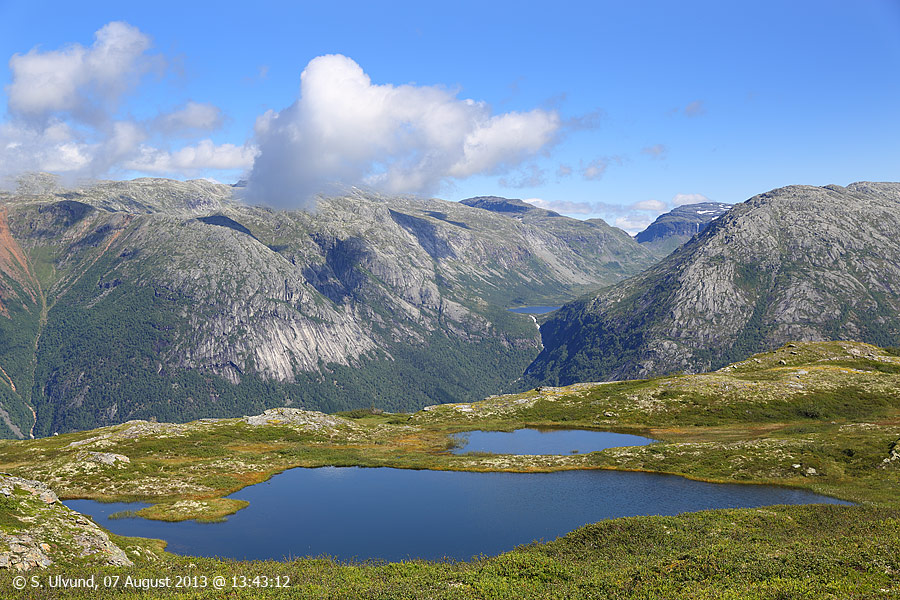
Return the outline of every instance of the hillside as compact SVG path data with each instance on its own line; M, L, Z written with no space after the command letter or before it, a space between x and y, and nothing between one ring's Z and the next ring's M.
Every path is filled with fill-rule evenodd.
M550 228L452 202L380 195L350 188L344 196L321 200L316 213L275 211L238 202L232 187L203 181L182 182L154 179L98 183L82 189L58 190L48 178L35 177L14 194L0 195L0 428L8 437L40 436L140 418L175 421L246 414L281 404L327 411L374 405L391 410L412 409L430 403L479 398L515 379L538 352L539 340L531 319L505 312L510 305L563 299L619 280L648 266L654 258L633 241L565 217L564 236Z
M624 231L609 225L601 219L581 220L561 215L553 211L539 208L520 200L489 196L460 200L460 204L506 216L519 222L524 226L531 226L562 241L582 259L580 269L597 270L611 274L604 278L604 283L612 283L629 274L634 274L636 265L642 270L658 261L656 252L639 244ZM551 254L544 252L539 254L543 260L553 261Z
M713 369L793 340L807 341L851 339L887 346L900 344L900 183L856 183L846 187L790 186L762 194L738 205L660 263L633 278L565 305L540 327L545 348L526 372L524 385L555 384L645 377L681 371L698 372Z

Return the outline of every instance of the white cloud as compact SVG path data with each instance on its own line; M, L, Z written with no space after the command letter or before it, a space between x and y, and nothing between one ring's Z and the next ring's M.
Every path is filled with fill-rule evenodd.
M674 196L671 203L675 206L679 206L689 204L708 202L712 201L709 198L701 194L683 194L679 193Z
M667 209L667 205L660 201L652 199L640 201L630 205L629 209L638 210L643 210L659 212L665 211Z
M502 173L553 143L561 125L556 111L534 110L493 115L486 103L460 99L446 89L434 86L374 84L357 63L341 54L313 58L302 73L298 101L280 112L268 111L256 121L256 139L260 150L249 178L248 195L251 199L281 206L306 201L332 183L373 185L391 192L431 192L449 178L463 179L476 174ZM291 190L290 199L283 190Z
M561 178L570 176L573 172L573 169L570 165L560 164L556 172L557 178Z
M66 113L81 121L95 122L117 103L122 94L129 90L151 66L151 61L144 55L150 46L150 39L136 28L124 22L111 22L96 32L94 43L89 49L75 43L61 50L42 52L35 48L24 55L14 54L9 62L13 82L7 88L9 112L28 118L44 119L53 114Z
M24 55L14 55L10 60L13 81L7 88L10 118L0 124L0 179L30 171L48 171L65 175L68 179L97 177L132 170L155 174L177 175L196 174L205 170L247 170L252 164L255 148L228 144L216 145L208 139L171 152L164 147L156 147L151 142L182 135L193 135L218 128L224 118L221 110L212 104L189 101L170 113L143 121L115 118L119 103L149 69L162 62L162 57L149 55L150 38L135 27L123 22L111 22L95 32L95 43L89 49L76 43L58 50L43 51L34 49Z
M645 215L637 213L636 213L616 218L614 223L616 227L623 229L631 235L635 235L644 229L652 223L653 219Z
M156 119L156 124L160 129L169 134L192 133L198 131L212 131L220 127L223 121L223 115L221 109L212 104L189 101L182 107L170 113L162 115Z
M212 141L207 139L193 146L186 146L172 153L150 147L142 147L138 156L124 163L127 169L157 174L168 174L172 173L187 174L200 172L207 169L224 170L249 169L252 164L257 150L250 146L237 146L230 144L215 145Z
M55 121L44 127L34 127L20 123L8 122L0 124L0 178L28 171L49 171L65 173L77 171L85 168L90 164L91 158L87 145L79 142L67 124Z

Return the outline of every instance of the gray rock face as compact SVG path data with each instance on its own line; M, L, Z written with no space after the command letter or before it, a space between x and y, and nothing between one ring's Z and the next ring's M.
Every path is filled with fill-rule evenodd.
M43 483L0 473L0 502L3 510L7 515L7 525L0 532L0 568L26 571L36 568L45 568L56 562L78 562L97 566L104 565L127 566L133 563L121 549L111 542L108 535L87 518L61 504L53 491Z
M684 243L705 229L709 223L725 214L733 207L729 204L709 202L680 206L667 213L661 215L646 229L635 236L635 240L645 247L662 256L667 255Z
M858 340L886 347L900 343L900 183L858 183L845 187L791 186L760 195L736 206L660 264L627 281L563 307L541 329L545 348L526 373L531 383L554 383L646 377L677 371L696 372L710 370L791 341Z
M317 212L278 212L236 202L233 187L208 182L143 179L127 182L103 182L77 191L33 186L18 194L0 194L0 236L11 250L0 258L0 329L18 342L0 349L0 366L39 364L33 375L29 368L8 374L15 392L0 401L21 436L33 424L21 390L37 389L33 402L45 407L37 435L152 417L170 421L230 416L280 405L337 410L372 401L365 397L404 398L404 390L389 394L384 388L401 377L420 395L409 405L382 405L396 411L455 399L463 391L479 397L516 378L539 350L540 339L533 325L505 312L505 307L570 296L621 280L652 264L655 257L622 231L596 223L585 223L535 208L518 217L453 202L386 196L351 189L343 196L320 200ZM502 367L469 358L472 349L507 360ZM427 386L413 373L425 365L429 369ZM377 368L379 384L357 373Z

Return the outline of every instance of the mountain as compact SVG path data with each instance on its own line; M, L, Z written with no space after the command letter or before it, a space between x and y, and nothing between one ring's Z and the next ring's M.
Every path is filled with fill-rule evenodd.
M695 372L710 370L791 341L860 340L887 347L900 343L900 183L861 183L840 187L789 186L761 194L739 204L659 264L630 279L562 306L541 328L544 349L526 371L524 384L565 384L578 381L627 379L682 371Z
M636 241L661 256L666 256L695 235L701 232L710 222L726 213L733 206L729 204L710 202L682 205L658 217L651 225L635 236Z
M39 436L142 418L172 421L256 413L273 406L288 405L330 411L375 405L397 412L439 402L479 399L518 377L540 348L533 320L506 311L512 305L562 300L633 275L653 262L653 256L623 233L560 216L552 227L453 202L385 196L350 188L343 196L321 200L316 213L279 211L242 204L234 196L241 189L204 181L183 182L155 179L100 183L65 191L39 176L0 198L0 429L9 437Z
M648 267L658 260L657 254L639 244L624 231L609 225L600 219L581 220L563 216L553 211L536 207L521 200L490 196L460 200L461 204L512 218L524 225L533 226L563 242L573 250L578 259L578 268L584 270L599 271L605 274L604 280L611 283L625 277L627 273L635 273L635 266ZM555 262L553 252L541 251L541 259Z

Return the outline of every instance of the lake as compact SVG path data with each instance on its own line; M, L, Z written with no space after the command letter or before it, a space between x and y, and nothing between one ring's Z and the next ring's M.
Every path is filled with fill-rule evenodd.
M647 445L656 441L649 438L634 435L600 431L578 430L549 430L522 429L511 432L479 431L466 432L453 435L464 444L452 450L453 454L464 454L470 452L486 452L500 454L538 455L560 455L598 451L615 447Z
M508 309L511 312L523 314L544 314L556 310L560 308L560 306L523 306L525 307L520 307Z
M169 551L184 555L216 556L240 559L278 559L326 554L341 560L374 558L395 561L411 558L439 559L445 557L464 560L479 554L496 555L533 540L551 540L585 524L611 518L636 515L667 515L714 508L752 507L775 504L846 503L800 490L770 486L704 483L669 475L595 470L548 473L483 473L348 467L329 467L313 469L297 468L282 473L265 482L238 491L229 497L247 500L252 504L221 523L204 524L195 522L170 523L137 519L106 520L110 513L143 507L139 504L105 504L87 500L65 501L66 506L91 516L104 527L117 534L166 539Z

